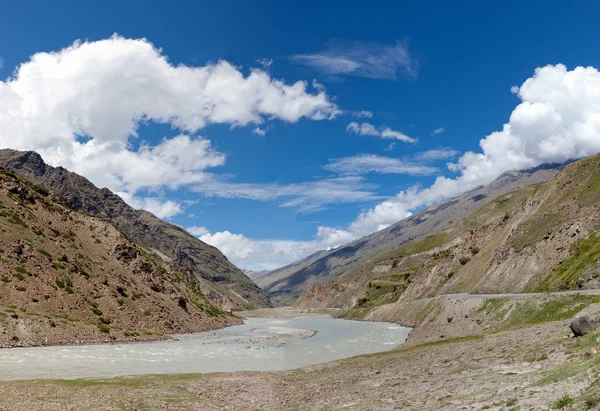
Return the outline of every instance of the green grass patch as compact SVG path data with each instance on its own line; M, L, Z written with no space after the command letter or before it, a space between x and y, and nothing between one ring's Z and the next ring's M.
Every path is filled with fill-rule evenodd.
M594 231L587 239L581 239L571 246L571 256L555 269L540 285L538 289L542 291L547 291L572 289L577 287L576 280L591 266L595 266L600 258L600 235Z
M52 258L51 252L50 254L49 252L45 250L40 248L40 249L36 250L39 251L37 252L47 257Z

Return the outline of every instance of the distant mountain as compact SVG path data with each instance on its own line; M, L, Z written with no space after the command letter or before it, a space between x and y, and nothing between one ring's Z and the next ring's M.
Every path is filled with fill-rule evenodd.
M452 225L363 260L328 283L309 286L295 304L301 307L334 307L348 309L345 317L397 321L402 318L402 313L412 313L421 318L440 308L430 297L446 294L467 293L502 293L540 292L600 288L600 154L568 165L552 179L543 183L530 185L500 196L460 218L454 212ZM499 188L505 180L519 177L521 182L530 180L538 170L523 180L523 173L504 175L491 186ZM491 195L478 190L466 196Z
M310 256L286 266L261 275L255 281L269 296L274 303L281 305L292 304L305 289L314 284L326 283L355 268L366 261L380 254L393 249L402 244L414 241L424 236L442 231L496 198L514 190L533 184L544 182L555 176L565 165L544 165L533 169L520 171L512 171L504 173L489 185L472 190L466 193L427 208L385 229L359 239L340 247L327 251L320 251Z
M148 212L134 209L125 203L121 198L105 188L99 189L85 178L60 167L53 167L46 164L38 153L5 149L0 151L0 167L10 171L17 175L55 191L65 198L68 205L75 210L95 216L110 222L132 242L150 248L168 259L172 268L187 276L198 285L208 289L206 296L214 304L224 309L248 309L270 306L270 302L261 289L254 284L241 270L236 267L217 249L201 241L181 228L160 219Z
M17 177L11 172L0 169L0 347L92 342L114 339L127 340L147 339L156 334L194 332L218 328L241 323L238 318L212 304L206 296L213 291L208 281L199 283L178 271L168 257L147 247L132 243L107 220L74 211L62 197L42 186Z

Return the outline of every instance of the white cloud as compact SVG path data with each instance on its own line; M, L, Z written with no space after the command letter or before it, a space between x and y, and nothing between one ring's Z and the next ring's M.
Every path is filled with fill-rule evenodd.
M364 110L360 110L362 111L356 111L352 113L353 116L359 118L371 118L373 117L373 113L370 111Z
M444 133L446 131L445 128L446 127L439 127L441 128L434 129L431 134L432 135L436 135Z
M395 148L396 144L397 143L393 142L389 144L384 150L385 151L391 151Z
M2 69L4 65L4 60L0 55L0 69Z
M409 143L416 143L418 140L403 133L393 130L388 127L380 127L379 129L369 123L364 123L352 122L347 125L346 130L351 133L364 136L365 135L372 136L376 136L387 139L394 139Z
M269 71L273 63L273 59L267 58L261 58L263 59L258 59L257 62L262 66L264 70Z
M386 174L430 175L439 171L437 168L395 158L388 157L369 154L361 154L356 156L332 159L329 164L325 166L325 169L342 174L349 175L365 174L371 172Z
M449 170L461 173L457 178L438 177L433 185L423 189L413 187L361 214L350 226L350 232L371 232L393 223L405 212L440 201L492 181L505 171L529 168L546 163L559 163L595 154L600 151L600 72L592 67L578 67L569 72L563 64L535 69L534 76L526 80L517 92L522 101L513 111L509 120L500 131L495 132L480 141L481 153L469 152L462 155L455 164L449 164ZM444 150L421 153L421 158L441 158Z
M418 161L429 161L446 160L454 158L460 154L459 151L448 148L442 148L440 149L433 149L418 153L411 157Z
M239 198L266 201L282 199L281 207L298 207L301 212L312 212L321 210L330 204L361 202L380 198L371 191L377 187L368 183L360 176L347 176L314 181L285 184L267 183L263 184L257 183L239 183L223 181L211 181L192 187L194 191L210 197L231 198Z
M516 94L518 94L519 91L519 87L517 86L512 86L510 89L511 93Z
M351 241L352 237L342 230L338 230L327 227L319 227L316 238L311 241L273 240L257 240L249 238L241 234L234 234L228 231L211 234L207 233L199 237L201 240L218 248L237 266L257 271L264 270L271 270L302 258L322 249L327 249Z
M600 152L600 72L592 67L577 67L569 72L563 64L535 69L534 76L526 80L517 92L522 101L513 111L508 122L501 129L480 140L481 152L466 152L449 169L461 173L456 178L438 177L432 186L426 188L412 187L368 210L363 211L346 229L320 227L313 243L318 244L340 245L361 236L384 228L410 215L411 211L459 194L480 185L489 183L505 171L534 167L544 163L555 163L584 157ZM289 251L289 258L285 258L285 249L280 251L274 265L288 263L318 250ZM240 259L240 263L259 261L263 264L269 264L269 254L263 259L257 254Z
M171 64L163 52L144 39L127 39L115 35L109 39L91 42L76 42L60 51L37 53L15 70L12 77L0 82L0 146L39 151L50 164L64 166L87 177L97 185L128 193L132 199L139 190L167 186L173 189L183 185L204 182L207 178L206 169L222 165L226 157L212 148L209 140L190 136L210 123L225 123L232 126L259 125L276 119L293 123L303 118L318 120L329 119L341 112L323 91L309 92L307 82L288 83L272 78L265 71L254 69L245 75L236 67L225 61L198 67ZM153 148L143 143L136 150L132 144L140 126L150 122L169 124L181 134L164 140ZM163 216L176 211L172 204L169 210L157 209ZM155 207L151 200L145 203L135 202L146 207Z
M197 236L201 236L210 232L204 227L202 226L193 226L185 229L191 234Z
M265 136L268 130L265 128L264 128L257 127L253 129L252 133L261 136Z
M166 200L155 197L137 197L125 192L117 192L116 194L118 195L126 202L134 208L148 211L160 218L167 219L182 212L182 205L172 200Z
M322 72L327 75L335 77L345 75L391 80L397 79L398 72L408 78L415 79L418 73L418 62L410 53L407 42L398 42L394 45L390 46L375 43L359 42L343 42L339 41L330 43L329 47L325 50L317 53L301 54L293 55L292 59L298 63Z

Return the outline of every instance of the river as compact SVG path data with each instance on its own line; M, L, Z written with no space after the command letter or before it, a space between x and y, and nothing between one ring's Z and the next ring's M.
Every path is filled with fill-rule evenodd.
M249 318L244 324L215 331L175 336L171 339L157 342L122 344L67 346L0 349L0 380L8 380L48 378L57 379L98 378L146 374L195 373L280 370L287 370L353 356L390 350L403 343L412 329L389 323L364 322L335 319L323 314L291 318Z

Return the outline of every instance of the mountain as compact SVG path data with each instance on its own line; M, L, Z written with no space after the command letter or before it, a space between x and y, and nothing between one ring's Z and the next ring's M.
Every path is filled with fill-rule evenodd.
M424 236L444 230L489 202L509 192L529 185L547 181L562 169L565 165L546 165L528 170L506 172L487 186L478 188L459 196L429 207L387 228L332 250L318 252L304 259L270 272L255 280L277 305L291 304L307 288L314 284L326 283L359 266L366 261L380 254L393 249L402 244L414 241Z
M0 170L0 347L101 341L113 339L124 340L147 339L156 334L194 332L218 328L241 323L238 318L212 304L206 296L212 291L208 283L197 283L188 276L178 271L166 256L147 247L131 242L108 221L71 209L63 197L42 186L17 177L13 172Z
M301 307L339 307L349 309L347 316L354 317L398 321L399 313L410 313L414 302L423 302L428 310L434 309L434 305L427 305L431 297L447 294L474 293L499 293L540 292L600 288L600 167L600 154L568 165L554 177L545 183L531 185L501 196L456 222L446 229L401 245L361 263L329 283L310 286L296 302Z
M236 267L216 248L204 243L181 228L160 219L148 212L134 209L125 203L121 198L105 188L99 189L86 179L61 167L53 167L46 164L38 153L32 152L23 152L6 149L0 151L0 167L10 171L21 177L55 191L65 198L69 206L77 211L98 217L112 224L132 242L155 251L168 259L173 269L189 277L200 287L207 289L206 296L214 304L224 309L248 309L271 306L270 302L261 289L254 284L241 270Z

